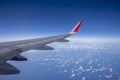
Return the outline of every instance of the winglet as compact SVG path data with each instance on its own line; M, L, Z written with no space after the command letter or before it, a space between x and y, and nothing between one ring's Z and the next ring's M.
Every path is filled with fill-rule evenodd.
M74 34L77 33L83 21L81 19L77 24L72 30L70 33L70 34Z

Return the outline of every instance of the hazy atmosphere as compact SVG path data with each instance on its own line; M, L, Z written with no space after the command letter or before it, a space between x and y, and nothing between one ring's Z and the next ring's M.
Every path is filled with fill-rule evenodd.
M39 37L43 35L48 35L59 34L68 32L75 26L78 21L82 19L83 21L83 23L80 32L75 36L80 37L112 37L116 38L120 37L120 26L119 28L120 24L120 2L117 0L72 0L1 0L0 3L0 35L2 38L11 37L9 38L30 37Z

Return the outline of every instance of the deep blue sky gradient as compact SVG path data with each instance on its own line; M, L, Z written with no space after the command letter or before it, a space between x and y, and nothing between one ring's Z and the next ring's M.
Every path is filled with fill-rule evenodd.
M76 36L81 37L81 36L90 37L115 37L119 38L120 36L120 1L118 0L1 0L0 3L0 34L1 38L6 37L32 36L51 35L64 33L68 32L75 26L78 21L82 19L83 21L83 23L79 32Z

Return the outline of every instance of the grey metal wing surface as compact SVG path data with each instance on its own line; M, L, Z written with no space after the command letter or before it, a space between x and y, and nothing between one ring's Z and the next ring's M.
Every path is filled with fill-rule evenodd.
M46 45L53 42L68 42L69 40L64 39L76 33L80 27L81 23L82 25L82 21L81 19L75 27L74 27L72 31L66 34L59 35L53 36L42 38L33 39L25 40L13 41L0 43L0 74L19 74L20 72L17 68L12 65L6 62L9 60L20 61L24 61L28 59L23 56L19 54L23 53L21 52L27 51L32 49L43 50L51 50L55 49L49 46Z

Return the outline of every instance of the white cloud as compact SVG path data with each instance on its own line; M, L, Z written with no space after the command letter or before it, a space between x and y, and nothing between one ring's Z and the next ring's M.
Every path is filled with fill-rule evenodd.
M75 77L75 73L74 72L71 76L71 78Z

